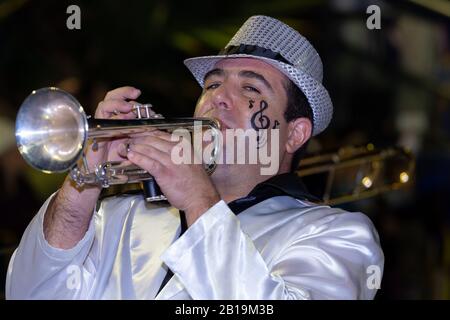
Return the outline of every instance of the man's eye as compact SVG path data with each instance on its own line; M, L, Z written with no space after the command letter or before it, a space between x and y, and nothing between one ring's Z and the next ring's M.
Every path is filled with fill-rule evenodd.
M244 86L244 89L248 91L259 93L260 93L260 91L254 87L252 86Z
M215 89L219 86L219 83L214 83L205 87L206 90Z

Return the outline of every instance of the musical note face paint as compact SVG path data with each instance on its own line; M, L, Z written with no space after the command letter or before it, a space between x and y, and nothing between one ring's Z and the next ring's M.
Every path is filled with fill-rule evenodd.
M274 127L273 125L272 129L278 129L280 125L280 122L277 120L274 121Z

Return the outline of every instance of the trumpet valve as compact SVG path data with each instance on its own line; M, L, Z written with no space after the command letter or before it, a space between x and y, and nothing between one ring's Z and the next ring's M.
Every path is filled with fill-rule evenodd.
M152 109L152 104L135 104L133 107L133 111L138 119L164 119L164 117L160 114L155 113Z

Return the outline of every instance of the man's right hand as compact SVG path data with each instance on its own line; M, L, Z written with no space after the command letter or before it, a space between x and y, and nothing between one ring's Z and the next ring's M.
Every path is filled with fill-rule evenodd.
M99 103L95 113L95 118L100 119L132 119L137 117L133 111L133 105L137 103L134 100L138 98L141 93L138 89L128 86L124 87L121 87L108 92L105 97L104 100ZM127 139L97 139L97 145L94 150L92 141L89 142L86 153L86 158L91 172L94 169L96 165L108 161L121 161L125 160L118 152L118 147Z
M75 246L83 237L88 229L96 203L101 191L101 186L88 186L78 187L68 176L63 185L58 192L53 198L48 207L44 219L44 235L47 241L51 246L63 249L69 249ZM95 114L95 118L102 119L131 119L136 117L133 108L134 100L138 98L140 94L139 90L132 87L121 87L107 93L104 100L99 103ZM91 143L87 146L86 157L90 171L94 169L96 165L108 161L124 161L118 151L124 139L110 139L97 142L97 148L93 149Z

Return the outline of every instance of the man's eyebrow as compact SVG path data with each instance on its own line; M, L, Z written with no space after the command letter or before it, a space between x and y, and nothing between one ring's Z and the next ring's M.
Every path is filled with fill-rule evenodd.
M266 87L272 91L273 91L273 89L269 82L268 82L264 76L260 74L253 71L248 70L244 70L239 72L239 76L244 77L256 79L262 82Z
M212 76L214 75L219 76L223 76L224 74L224 70L219 68L215 68L206 73L204 77L203 82L206 82L207 78Z

